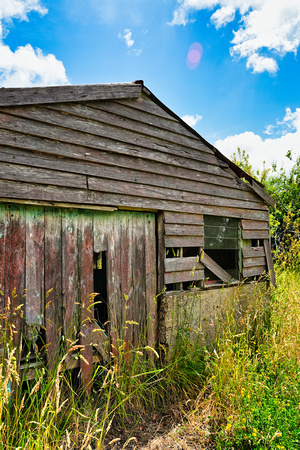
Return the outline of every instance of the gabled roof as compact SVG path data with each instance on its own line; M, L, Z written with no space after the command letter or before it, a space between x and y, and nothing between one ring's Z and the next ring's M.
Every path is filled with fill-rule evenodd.
M28 105L35 104L47 104L65 102L77 102L97 100L132 99L139 98L142 92L169 114L177 120L208 147L212 150L216 157L224 163L224 167L231 169L238 177L246 179L250 184L251 189L264 200L268 204L274 208L275 202L266 192L261 184L231 161L178 116L159 100L144 84L142 80L138 80L132 83L118 83L85 85L72 85L41 87L21 88L0 88L0 106Z

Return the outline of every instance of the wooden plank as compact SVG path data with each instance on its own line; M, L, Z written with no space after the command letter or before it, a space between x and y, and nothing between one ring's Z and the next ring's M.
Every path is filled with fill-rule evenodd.
M3 122L0 131L0 141L2 145L2 150L4 145L49 154L87 161L130 168L134 168L139 170L181 177L191 180L197 180L201 182L214 182L218 184L232 186L233 180L232 175L228 174L219 167L201 161L201 155L199 155L199 162L191 161L186 158L175 155L170 155L149 150L133 145L129 148L126 143L112 141L109 139L99 137L91 142L88 135L79 134L65 131L63 140L60 135L60 141L56 139L55 127L42 125L39 127L35 126L31 131L32 135L27 134L27 130L26 125L20 133L13 124ZM209 173L214 173L213 180ZM240 189L246 189L242 184Z
M264 248L266 256L267 268L267 269L270 274L270 279L272 284L276 289L276 281L273 263L273 260L271 251L271 247L269 239L265 239L264 242Z
M37 201L56 202L61 202L74 204L74 207L86 205L90 205L113 206L123 208L136 208L142 210L165 210L183 212L198 212L202 214L241 218L252 218L266 220L268 217L268 210L260 209L255 210L255 204L251 203L251 209L227 207L180 202L173 200L158 200L150 198L144 198L119 194L103 193L95 191L85 191L77 189L64 188L60 188L53 186L45 186L42 191L39 186L34 184L13 182L4 180L0 180L0 190L2 198L17 199L25 200L30 199Z
M254 191L270 206L274 208L275 206L275 202L273 198L269 195L268 196L267 192L252 179L251 186Z
M112 351L116 356L116 346L121 344L117 340L122 332L122 305L123 301L121 291L121 271L120 250L121 246L120 237L120 228L118 220L114 217L119 213L115 212L109 219L110 225L108 229L108 239L107 262L107 281L108 307L108 315L110 322L110 332L112 343Z
M190 236L204 236L204 227L203 225L177 224L168 224L166 223L165 227L166 233L167 235Z
M147 319L146 298L146 274L145 251L145 213L135 212L133 224L134 224L133 233L135 235L134 246L133 270L134 276L134 286L133 309L132 318L140 325L133 327L133 344L135 348L137 348L145 343L144 339L146 336L146 323Z
M74 187L84 189L88 188L87 187L86 175L76 175L69 173L52 170L32 168L27 165L26 166L17 164L3 163L0 162L0 178L8 180L17 181L30 182L40 184Z
M164 263L166 250L165 249L165 228L164 217L165 215L162 211L157 213L156 217L157 235L157 294L163 294L165 285L164 282L164 274L165 270Z
M46 303L45 311L46 327L47 360L50 371L55 367L59 353L59 347L63 325L62 309L63 305L62 288L62 242L61 235L62 231L61 214L61 210L54 208L45 208L45 281Z
M165 211L165 223L168 224L183 224L198 225L202 225L204 224L203 215L201 214L188 214Z
M257 230L242 230L242 238L245 239L269 239L269 230L259 230L255 229Z
M176 200L181 202L196 203L207 205L214 205L245 208L263 209L268 208L260 202L254 201L250 197L246 200L229 197L222 197L213 195L213 188L209 194L204 194L181 191L170 188L158 187L151 185L130 183L127 181L121 181L105 179L101 179L93 177L88 177L89 190L111 193L115 193L134 196L147 197L164 200Z
M241 223L242 229L245 230L269 230L269 225L268 221L247 220L242 220Z
M63 328L65 339L75 341L79 327L79 313L78 308L79 298L78 285L79 281L78 266L78 245L77 241L78 237L78 218L76 211L68 210L62 210L62 263L63 275L62 280L63 300L64 322L64 328ZM70 345L70 341L67 344L67 350Z
M112 114L112 118L116 114L124 118L129 118L133 121L141 122L153 126L169 131L187 136L199 142L199 139L178 121L168 114L162 109L159 112L161 111L166 114L158 115L145 110L132 107L133 102L130 100L126 105L117 101L98 101L86 102L85 104L89 106ZM202 150L212 154L212 150L205 146L203 146Z
M25 207L21 205L9 205L7 211L7 223L5 247L5 279L4 283L5 289L5 295L6 307L8 303L8 296L10 299L10 310L12 315L11 318L13 324L16 328L17 333L14 340L15 345L18 346L20 341L21 334L23 330L23 322L21 318L21 310L19 310L15 313L16 308L24 304L25 274Z
M40 107L27 107L16 107L2 108L0 115L0 126L4 128L35 135L42 136L81 145L87 145L96 148L103 148L101 139L109 141L114 144L116 150L116 142L126 143L124 149L126 154L133 154L129 146L134 145L152 151L158 152L157 157L160 153L183 157L189 160L202 161L215 166L217 165L217 160L214 155L176 143L165 140L161 137L146 136L142 134L101 123L101 122L88 121L79 117L62 114L51 109Z
M171 258L165 258L165 271L167 272L184 271L190 271L204 269L203 265L200 261L200 254L199 257L194 256L194 257Z
M89 100L129 98L136 98L140 96L142 87L141 85L130 83L116 83L114 84L77 85L54 86L46 87L16 88L2 88L0 91L0 105L14 105L37 104L64 102L85 101Z
M196 271L191 271L173 272L165 273L165 284L170 284L190 281L191 282L205 279L204 270L194 270Z
M81 377L82 385L85 387L87 394L91 394L91 385L93 369L93 358L92 335L94 327L93 318L94 320L94 307L92 294L94 290L93 267L93 215L89 212L79 212L78 217L78 277L80 292L81 313L80 324L80 344L84 346L81 354L85 359L80 359Z
M199 151L204 151L207 155L211 155L214 161L216 161L213 151L207 148L200 139L193 135L188 135L180 132L185 129L181 124L181 128L176 132L170 131L162 128L160 124L152 125L152 123L133 120L126 114L122 117L116 108L115 113L106 112L100 109L92 108L84 104L79 104L74 103L70 104L57 104L47 107L51 116L53 110L53 118L59 115L56 113L64 113L64 117L70 117L70 122L72 119L75 126L70 123L69 128L82 129L82 123L86 122L86 132L95 132L95 128L101 129L101 136L105 132L105 128L110 131L113 130L111 126L115 127L116 138L122 140L126 135L128 140L133 131L137 136L142 135L146 136L150 139L155 138L185 147L189 149L196 149ZM35 109L31 108L30 111L35 111L35 115L30 114L30 117L40 117L40 111L44 112L44 108Z
M5 246L6 234L7 218L7 214L6 205L0 203L0 315L4 314L5 303L5 299L4 295L5 291L5 287L4 283L5 279Z
M200 259L203 265L206 267L225 283L229 283L232 279L231 275L230 275L220 266L211 258L203 251L202 251Z
M154 349L156 345L158 336L158 327L156 287L157 286L156 269L156 249L155 216L152 212L148 214L145 214L145 260L146 290L145 294L146 300L147 330L148 345ZM153 359L154 355L152 352L149 357Z
M265 255L265 251L263 247L244 247L246 248L242 248L242 252L243 258L262 257L266 256Z
M203 247L204 245L204 237L184 236L167 236L169 235L165 236L165 244L166 248L173 247Z
M242 273L242 274L245 279L246 277L259 276L266 272L266 266L257 266L259 267L255 267L243 268Z
M266 265L266 258L264 257L253 257L251 258L243 258L243 267L264 266Z
M159 118L163 117L175 122L178 120L176 119L156 103L150 100L148 96L142 91L141 96L137 99L132 100L130 99L113 99L117 104L121 104L136 109L138 113L141 112L146 112L156 116Z
M257 200L255 195L244 191L191 180L185 180L176 177L157 174L148 173L125 168L82 162L66 158L58 158L51 156L32 153L25 150L24 152L12 148L6 149L1 148L0 159L12 161L14 164L6 163L0 163L0 176L2 179L22 181L29 181L37 183L57 185L81 188L85 189L87 186L86 174L93 175L97 175L98 184L108 183L105 178L113 180L132 182L138 185L142 184L149 185L151 190L153 186L176 189L183 191L247 200ZM29 166L32 164L37 167L41 165L41 168L33 168ZM75 172L79 174L77 175L68 172ZM23 164L15 164L16 161Z
M122 316L124 339L130 349L133 342L133 328L136 326L125 322L134 320L133 317L133 294L135 282L133 270L134 258L134 248L133 241L134 243L133 228L133 218L134 212L129 212L124 211L117 213L116 218L118 218L120 222L120 231L121 235L120 239L121 245L120 251L121 263L120 261L121 269L121 284L122 306Z
M94 213L94 252L97 253L108 250L108 242L109 230L111 226L111 221L114 215L110 213Z
M44 207L34 207L30 206L26 208L26 291L25 306L26 328L26 336L29 341L37 339L37 333L44 324L44 266L44 237L45 233L44 224Z

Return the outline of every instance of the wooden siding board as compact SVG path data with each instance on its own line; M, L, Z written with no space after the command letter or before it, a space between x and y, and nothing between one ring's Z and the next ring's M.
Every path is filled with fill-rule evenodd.
M26 236L25 232L26 226L26 218L25 207L20 205L9 205L7 212L7 224L5 248L5 293L6 306L8 297L10 297L10 309L12 316L12 322L19 332L23 332L23 323L20 310L14 315L16 308L22 304L24 305L25 273L25 248ZM20 341L20 333L15 335L15 345L18 346Z
M126 144L105 139L99 138L93 143L95 147L86 139L77 140L77 133L72 143L72 133L64 139L57 140L55 132L48 136L43 136L37 126L36 129L39 134L32 135L22 132L12 129L6 129L3 123L0 129L0 136L1 148L8 146L40 152L43 154L50 154L82 161L87 161L106 165L110 165L131 168L147 172L164 174L197 181L219 184L230 186L238 186L232 176L228 174L219 167L201 161L199 155L199 162L191 161L183 157L175 155L173 157L167 154L154 152L135 146L128 147ZM210 174L215 174L212 178ZM241 188L245 189L243 184Z
M203 225L177 224L167 224L165 225L166 235L171 235L176 236L174 235L183 236L204 236L204 227Z
M80 101L82 100L86 101L91 100L122 98L138 98L141 94L142 85L125 83L115 83L117 84L87 85L57 86L22 88L9 88L1 89L0 94L0 105L18 105L33 104Z
M264 256L260 257L244 258L243 259L243 267L264 266L266 265L266 260Z
M61 210L56 208L51 208L45 207L45 285L46 301L45 316L47 355L48 364L50 370L55 367L63 325L62 304L63 299L62 294L62 229Z
M157 282L156 273L156 252L155 215L150 213L145 215L145 262L146 266L145 268L146 284L145 288L147 323L147 342L150 347L155 348L157 340L158 326L157 310L156 289ZM153 357L153 354L149 355Z
M113 101L94 101L85 103L89 106L111 114L112 119L116 115L117 115L123 118L125 117L130 119L135 122L141 122L144 124L148 124L152 126L160 128L164 130L184 135L199 142L199 139L192 133L187 129L178 121L177 121L169 115L163 116L164 115L158 116L156 114L150 113L141 109L137 110L129 104L123 104L119 102ZM202 144L201 150L212 154L212 150Z
M204 267L199 258L200 257L194 257L172 258L165 258L165 271L168 272L186 271L190 271L204 269Z
M248 220L242 220L241 223L242 229L245 230L269 230L269 225L268 221L264 221Z
M4 282L5 278L5 242L6 238L7 216L7 212L6 205L0 202L0 292L0 315L4 314L5 302L5 286ZM1 349L1 344L0 347Z
M165 244L166 248L173 247L203 247L204 245L204 237L196 236L197 237L191 236L170 236L166 235L165 238Z
M29 182L40 184L63 186L74 187L83 189L87 189L86 176L84 175L76 175L69 173L53 170L45 169L33 168L27 165L4 163L0 163L0 178L2 179L14 181Z
M80 344L85 346L82 352L84 359L80 359L81 376L82 384L87 387L89 394L91 390L91 383L93 367L93 349L91 343L91 337L94 327L93 321L94 317L94 312L93 299L91 296L94 290L93 267L93 216L91 212L84 211L79 213L78 226L78 254L79 276L80 298L81 308L80 327L81 331L80 338Z
M190 282L202 280L205 278L204 274L204 270L194 270L196 271L191 271L173 272L165 273L165 284L173 284L177 283L190 281Z
M265 255L265 251L263 247L243 247L242 250L243 258L262 257L266 256Z
M26 335L27 339L35 339L41 326L44 326L44 239L45 234L44 221L44 207L30 207L26 207L26 267L25 271L26 275L26 291L25 306L26 328Z
M179 213L166 211L164 215L165 217L165 223L168 224L177 224L204 225L203 215L201 214L193 214Z
M265 273L266 271L266 266L262 266L254 267L253 266L248 268L243 268L242 273L243 277L246 278L246 277L259 276Z
M75 211L69 210L62 210L62 279L63 299L64 321L64 334L67 339L76 340L76 336L78 331L79 314L78 312L79 296L78 287L79 289L78 268L78 247L77 243L78 227L78 217Z
M101 193L100 192L66 188L60 188L52 186L45 186L42 191L39 186L28 183L22 183L0 180L0 190L3 198L28 200L30 199L38 201L73 203L75 208L77 203L84 205L94 205L126 207L130 207L147 210L165 210L192 213L196 211L202 214L241 218L254 218L258 220L264 220L268 219L268 211L263 208L254 209L255 204L251 202L251 209L241 209L211 205L207 205L179 202L171 200L159 200L129 196L119 194Z
M165 212L159 211L156 216L156 220L157 230L156 234L157 240L157 294L160 295L164 292L164 285L165 287L164 278L165 268L164 263L166 251L165 248L165 221L164 223Z
M268 239L270 235L269 232L269 230L260 230L254 229L256 230L242 230L242 238L245 239Z
M163 139L163 136L159 137L141 134L98 122L90 121L78 117L60 113L48 108L38 107L12 107L8 108L2 108L0 114L0 126L6 128L27 133L41 135L42 132L45 137L54 137L54 132L57 140L64 140L85 145L90 145L99 149L99 138L103 138L113 142L119 142L146 148L150 150L179 156L197 161L202 161L214 165L218 164L215 156L183 145L175 142L175 135L172 142Z
M87 182L86 175L89 174L89 187L93 189L96 184L96 191L112 183L124 183L133 182L133 189L137 190L139 186L143 185L152 190L156 185L156 192L160 187L168 189L177 189L184 192L191 192L199 194L205 194L244 200L257 201L257 197L250 193L232 188L194 181L163 175L144 172L112 166L106 166L103 164L88 164L85 162L80 163L75 160L64 159L33 154L12 149L6 152L0 152L0 159L8 159L14 163L0 163L0 177L3 179L20 181L80 188L83 189L87 188ZM39 168L31 167L32 163L35 167L42 166ZM92 177L97 174L97 178ZM15 163L17 158L18 164ZM23 162L24 165L19 164ZM74 172L78 174L68 172Z

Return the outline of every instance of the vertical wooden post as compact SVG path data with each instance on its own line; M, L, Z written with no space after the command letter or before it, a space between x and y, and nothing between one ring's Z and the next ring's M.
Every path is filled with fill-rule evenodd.
M54 208L45 208L45 293L46 297L45 302L45 322L46 332L47 354L47 359L49 370L53 370L55 363L56 365L58 355L62 329L63 326L62 311L62 242L61 235L62 231L61 214L61 210Z
M145 227L145 252L146 274L146 294L147 316L148 345L153 348L155 348L157 339L157 311L156 288L157 284L156 273L156 246L155 223L155 217L153 213L146 214Z

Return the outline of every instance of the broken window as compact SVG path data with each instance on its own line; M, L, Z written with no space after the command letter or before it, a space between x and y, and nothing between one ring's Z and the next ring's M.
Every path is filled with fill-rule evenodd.
M238 219L214 216L204 216L204 251L201 256L201 261L205 267L206 286L214 282L223 282L228 283L240 279L241 265L241 239L240 224Z
M167 291L173 291L188 290L196 287L200 287L201 280L203 280L204 276L203 266L200 262L200 247L180 247L176 248L170 247L166 248L165 271L165 282Z

